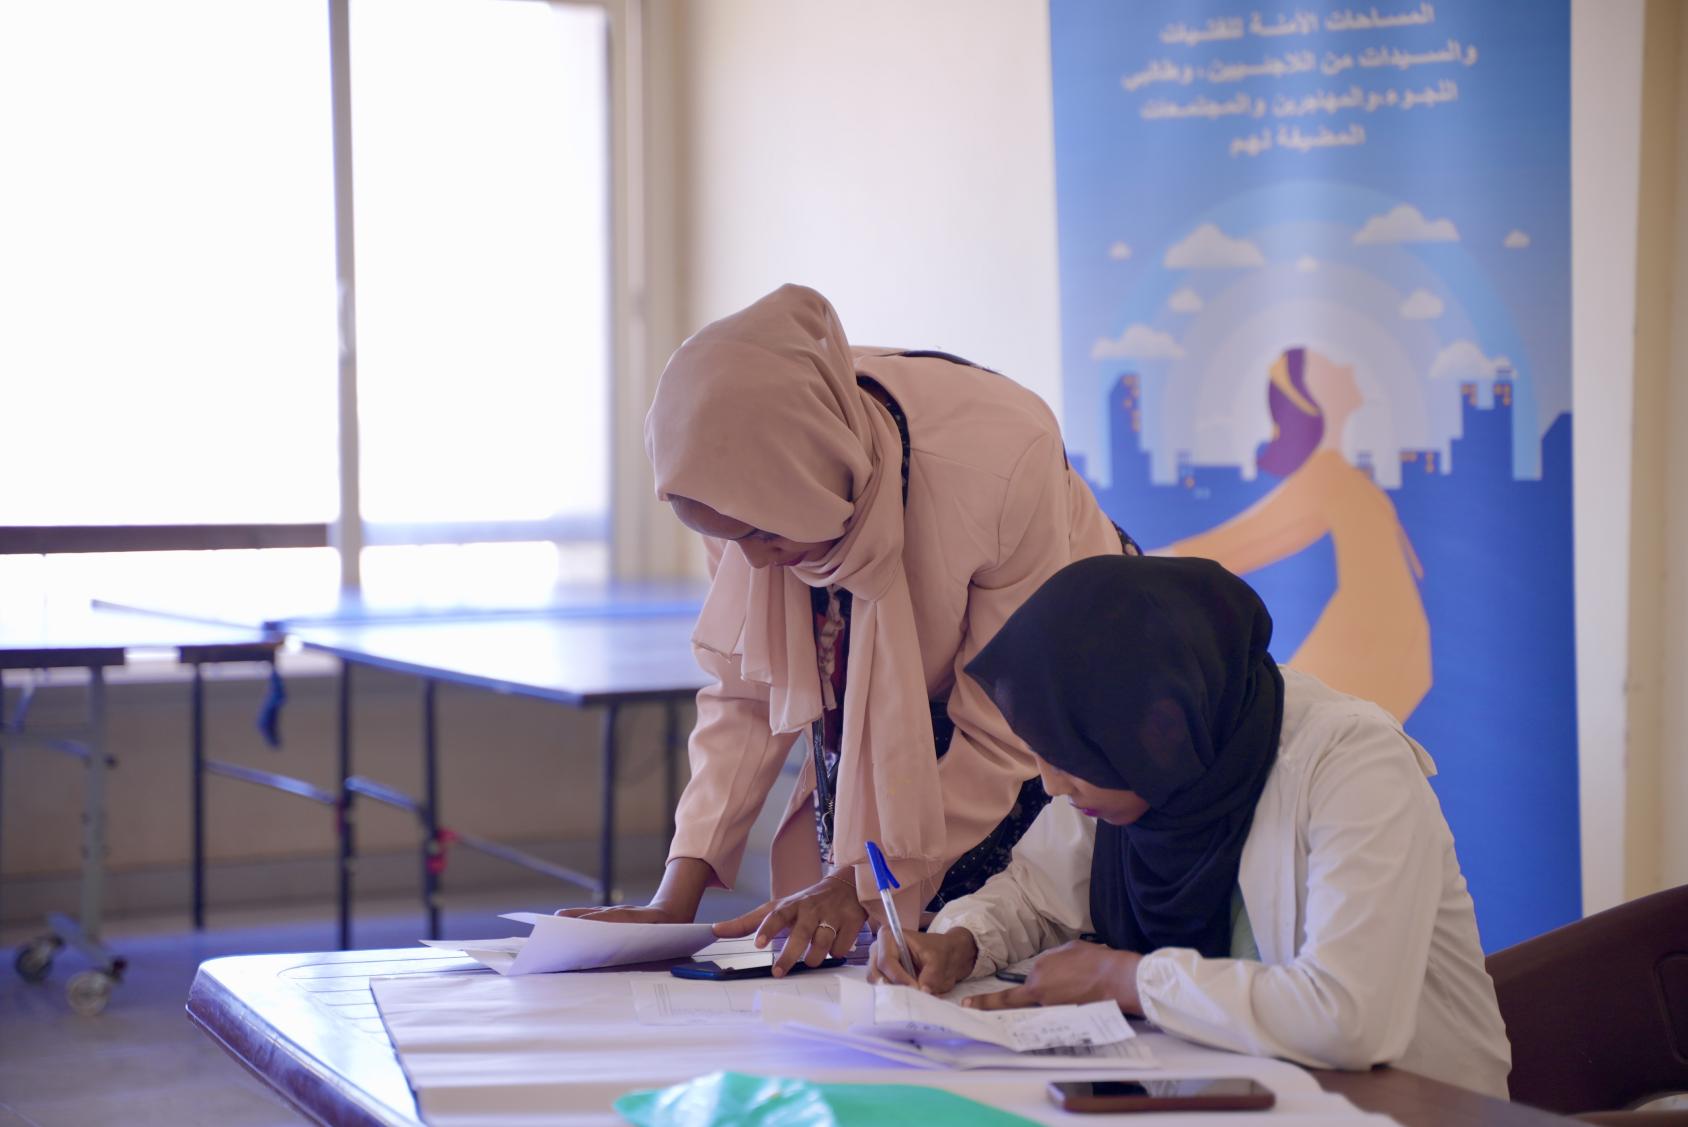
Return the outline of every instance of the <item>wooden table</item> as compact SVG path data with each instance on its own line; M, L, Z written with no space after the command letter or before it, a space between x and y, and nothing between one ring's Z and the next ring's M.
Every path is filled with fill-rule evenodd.
M245 1067L308 1116L320 1122L351 1127L419 1127L418 1109L378 1013L367 982L371 976L475 967L473 960L426 949L397 950L227 957L205 962L198 972L186 1004L189 1017ZM1361 1109L1385 1113L1409 1127L1544 1127L1576 1121L1484 1096L1408 1072L1385 1068L1363 1073L1311 1072L1324 1089L1340 1093Z

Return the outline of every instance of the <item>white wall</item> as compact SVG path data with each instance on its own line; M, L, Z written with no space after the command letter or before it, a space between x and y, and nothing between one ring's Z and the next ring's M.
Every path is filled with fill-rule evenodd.
M1688 882L1688 832L1683 825L1688 804L1688 647L1683 632L1688 626L1688 593L1681 579L1688 546L1688 451L1679 438L1688 422L1688 251L1688 119L1684 119L1683 63L1688 60L1688 15L1679 0L1651 0L1646 9L1641 90L1640 167L1635 284L1635 441L1632 494L1629 703L1631 729L1627 745L1626 895Z
M688 80L681 103L689 172L683 193L684 271L690 329L738 309L788 280L812 285L832 300L853 343L946 349L1003 371L1059 407L1059 358L1051 92L1047 5L1040 0L860 0L848 3L794 3L787 0L709 0L683 6Z
M1688 450L1679 439L1688 425L1688 245L1688 86L1680 77L1688 52L1688 21L1678 0L1573 0L1573 350L1575 433L1575 498L1582 839L1585 911L1593 911L1657 889L1688 882L1688 707L1688 597L1681 560L1688 559Z
M1582 851L1585 912L1608 906L1624 898L1626 792L1624 765L1628 733L1629 597L1632 438L1634 425L1634 338L1643 0L1579 1L1572 4L1572 249L1573 473Z
M1675 4L1674 98L1660 106L1661 117L1674 131L1673 193L1674 239L1668 246L1672 264L1672 297L1662 316L1670 336L1666 369L1660 374L1669 390L1665 427L1678 440L1670 442L1666 470L1670 492L1663 509L1666 520L1665 557L1668 565L1661 577L1665 602L1666 668L1671 689L1661 729L1668 734L1661 750L1658 853L1661 861L1656 883L1666 888L1688 883L1688 582L1684 582L1684 561L1688 559L1688 444L1679 437L1688 434L1688 5Z
M854 341L950 349L996 367L1043 394L1059 410L1059 352L1047 5L1041 0L863 0L853 3L709 0L664 10L684 27L678 108L685 151L673 190L682 214L675 248L688 330L742 306L785 280L808 282L832 297ZM1666 519L1688 503L1688 455L1665 456L1663 436L1688 429L1688 395L1665 392L1667 368L1685 388L1684 342L1654 327L1651 348L1664 359L1640 373L1645 423L1659 431L1656 449L1637 448L1637 335L1645 0L1573 0L1573 375L1579 727L1585 908L1591 911L1688 876L1688 741L1670 736L1688 724L1688 658L1671 639L1688 637L1688 604L1663 566L1688 551L1688 523ZM1666 277L1680 277L1688 257L1680 233L1667 251ZM1663 195L1684 215L1682 187L1673 179ZM1670 307L1685 324L1683 284Z

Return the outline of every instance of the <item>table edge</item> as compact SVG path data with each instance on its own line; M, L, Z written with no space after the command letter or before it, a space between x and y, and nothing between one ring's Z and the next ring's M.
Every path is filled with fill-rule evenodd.
M185 1008L187 1018L269 1090L281 1097L296 1111L324 1127L424 1127L419 1111L415 1117L393 1118L388 1106L296 1044L278 1036L265 1037L243 1019L221 1025L213 1019L218 1012L238 1018L245 1007L218 978L201 970L196 973ZM314 1082L310 1085L278 1084L277 1078L260 1070L256 1063L269 1056L277 1041L285 1043L287 1060ZM347 1118L348 1111L356 1114L357 1118Z

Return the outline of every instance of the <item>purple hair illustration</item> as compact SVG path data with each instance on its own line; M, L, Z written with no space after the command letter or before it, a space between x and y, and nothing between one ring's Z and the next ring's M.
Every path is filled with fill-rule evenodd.
M1305 381L1306 348L1297 346L1285 350L1271 367L1268 394L1268 405L1273 421L1273 438L1260 448L1257 459L1259 469L1279 477L1286 477L1300 467L1318 446L1324 433L1323 414L1310 395Z

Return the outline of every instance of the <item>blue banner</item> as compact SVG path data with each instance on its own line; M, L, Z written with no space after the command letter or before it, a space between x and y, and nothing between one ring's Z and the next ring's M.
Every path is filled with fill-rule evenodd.
M1275 657L1393 711L1438 760L1438 791L1475 898L1485 947L1494 951L1580 915L1571 522L1569 107L1569 0L1268 7L1227 0L1052 0L1052 24L1066 438L1106 511L1147 549L1217 558L1253 583L1275 616Z

